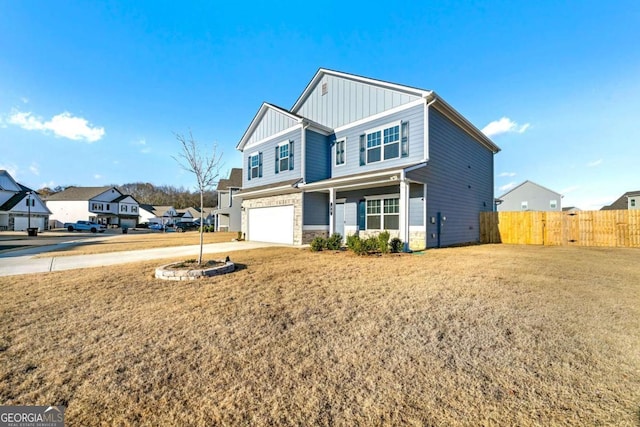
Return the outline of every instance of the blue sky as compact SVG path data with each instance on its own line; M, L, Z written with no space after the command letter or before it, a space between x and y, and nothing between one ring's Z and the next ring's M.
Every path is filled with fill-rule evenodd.
M19 182L35 188L60 185L101 185L146 182L194 188L195 180L171 158L180 150L174 134L191 131L204 148L216 143L224 153L225 172L241 165L241 155L234 148L263 101L290 108L319 67L323 67L435 91L479 128L484 129L503 150L495 158L495 196L528 179L564 194L563 205L595 210L627 191L640 189L640 170L637 166L640 136L640 1L548 1L526 2L502 1L336 2L133 2L53 1L0 1L0 167L9 170Z

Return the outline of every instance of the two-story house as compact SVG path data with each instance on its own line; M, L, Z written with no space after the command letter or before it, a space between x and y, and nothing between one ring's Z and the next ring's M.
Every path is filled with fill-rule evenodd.
M78 220L90 220L106 225L125 227L135 227L139 219L139 204L132 196L123 194L114 187L104 186L106 187L71 187L47 197L46 204L52 213L51 220L55 222L55 227L59 227L66 222L74 222Z
M339 233L344 236L355 233L368 237L387 229L413 249L451 245L479 241L479 212L493 210L493 156L500 150L491 140L434 92L320 68L289 111L266 102L261 106L237 146L243 154L244 167L242 197L242 229L248 240L301 244L309 243L315 236Z
M216 231L241 231L241 198L237 195L243 185L242 178L242 168L233 168L230 172L228 179L220 179L217 186L218 206L213 212L215 217Z
M15 181L8 171L4 170L0 170L0 231L22 231L31 228L38 228L39 231L46 230L51 212L47 208L37 193L31 189Z
M630 191L625 193L610 205L603 206L600 210L636 210L640 209L640 190L635 191Z
M562 211L562 195L559 193L542 186L531 181L527 180L508 191L498 198L497 211Z

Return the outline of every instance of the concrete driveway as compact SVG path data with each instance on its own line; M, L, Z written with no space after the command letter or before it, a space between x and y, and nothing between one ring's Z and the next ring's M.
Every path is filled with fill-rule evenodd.
M120 264L166 258L185 257L197 257L199 250L199 245L194 245L138 250L86 255L77 255L57 257L34 257L46 251L58 250L63 247L79 243L76 239L63 239L59 242L47 245L33 245L26 248L8 251L0 252L0 276L6 276L48 272ZM271 243L249 242L244 241L207 244L203 246L203 253L210 254L225 254L234 251L245 250L275 246L279 246ZM105 235L96 238L109 239L117 236Z

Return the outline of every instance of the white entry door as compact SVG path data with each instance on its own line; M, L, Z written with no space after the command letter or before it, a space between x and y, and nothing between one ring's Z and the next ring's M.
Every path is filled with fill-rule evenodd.
M294 216L294 206L291 205L287 206L283 206L259 208L253 208L248 210L248 240L254 241L293 244Z

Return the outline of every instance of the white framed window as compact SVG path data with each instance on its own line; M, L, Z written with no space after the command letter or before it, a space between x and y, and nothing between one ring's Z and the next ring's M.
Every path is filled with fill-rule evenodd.
M374 198L368 198L366 201L366 230L399 230L399 209L400 211L399 197L395 196L386 196L388 197Z
M557 200L550 200L550 208L552 209L556 209L557 207Z
M248 172L247 174L248 180L254 179L262 177L262 152L256 152L249 155L248 160Z
M346 159L345 148L346 142L346 138L342 138L344 139L337 140L335 143L335 165L338 166L345 164Z
M528 208L528 201L522 201L521 204L521 210L527 210Z
M289 170L293 170L293 141L287 141L277 145L275 149L275 174L285 171Z
M630 207L636 207L636 199L630 199Z
M398 122L393 124L388 124L381 127L369 130L364 134L360 136L360 150L361 154L360 163L361 166L366 164L408 156L408 139L409 131L408 122Z

